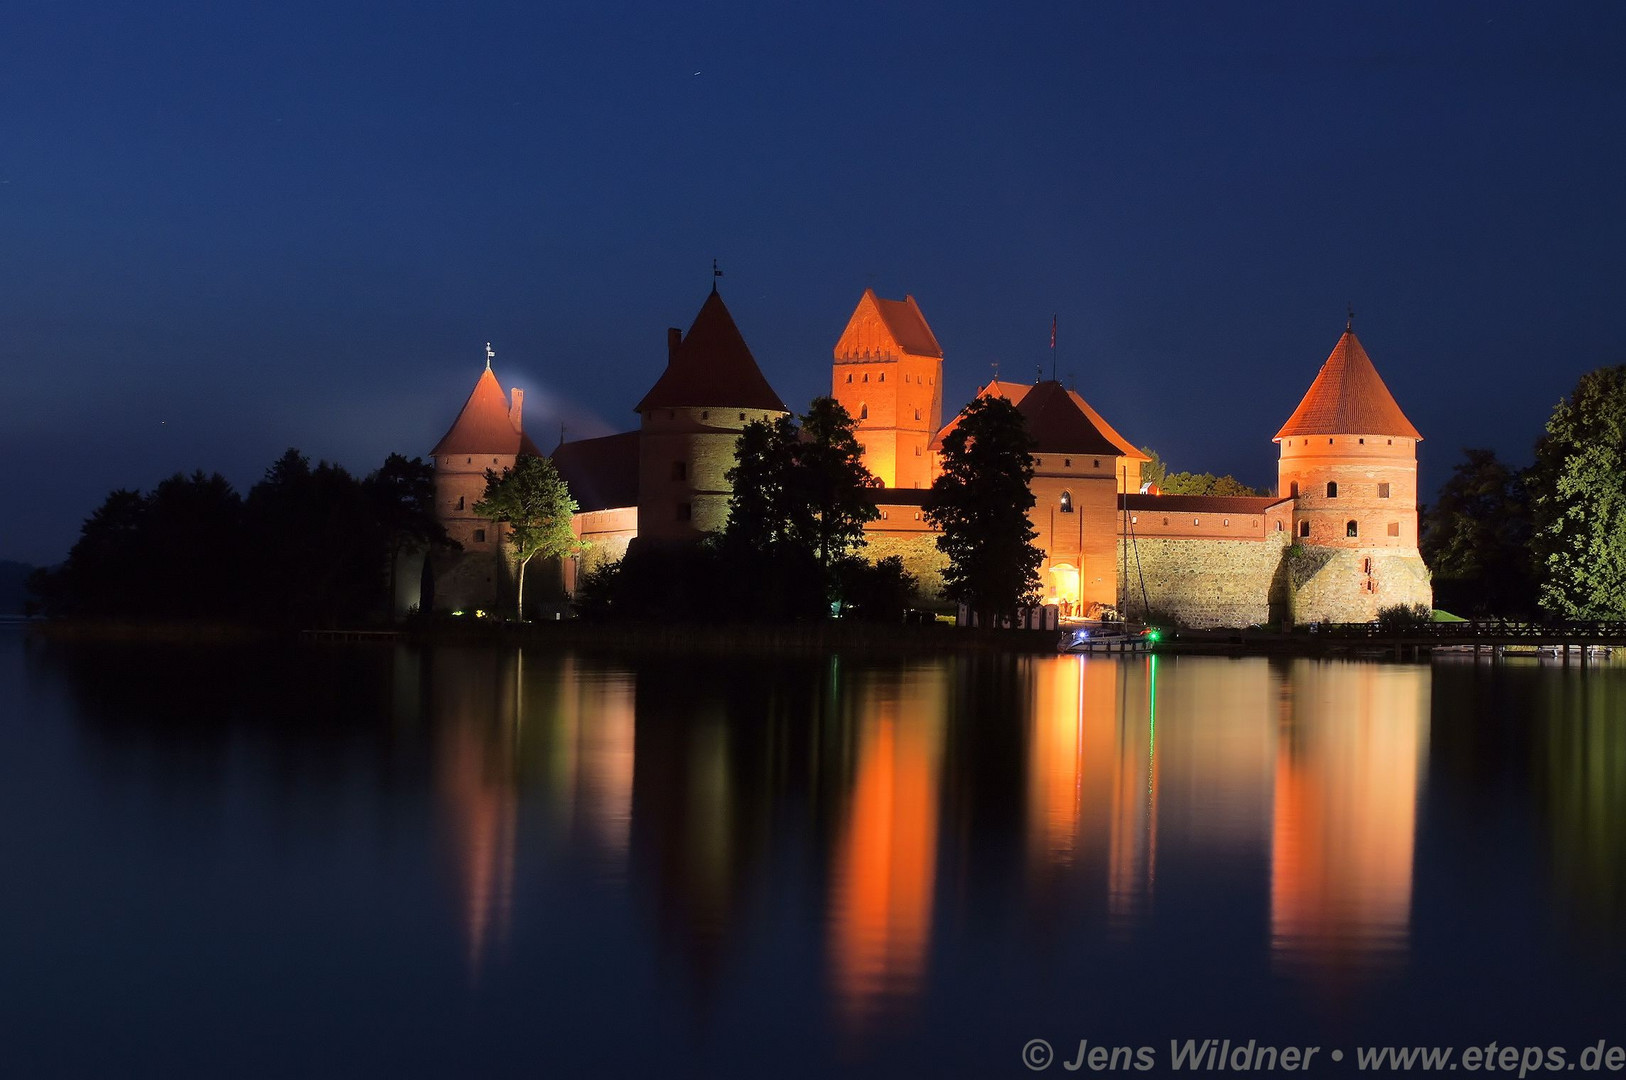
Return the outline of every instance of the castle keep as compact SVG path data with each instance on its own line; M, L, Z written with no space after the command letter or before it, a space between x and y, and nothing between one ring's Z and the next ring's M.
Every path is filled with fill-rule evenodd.
M1067 614L1095 615L1107 610L1210 627L1373 619L1387 605L1432 603L1428 572L1418 552L1416 444L1420 439L1349 326L1276 437L1279 483L1274 497L1163 496L1141 484L1142 453L1078 393L1056 381L1022 384L994 379L976 393L1009 399L1025 418L1035 443L1032 520L1043 556L1041 596ZM579 504L574 531L591 545L561 570L567 592L588 568L622 557L631 543L684 542L724 526L735 442L746 423L786 414L714 286L687 332L668 330L666 367L636 406L639 428L618 435L559 443L551 457ZM831 394L853 417L865 464L884 486L873 493L880 516L866 527L866 557L900 556L928 594L940 590L945 563L921 508L958 415L943 421L943 350L914 297L887 301L866 288L832 351ZM437 512L465 552L435 565L434 606L499 608L509 576L496 524L473 517L487 467L500 471L521 454L539 453L521 427L521 394L506 398L488 367L434 455Z

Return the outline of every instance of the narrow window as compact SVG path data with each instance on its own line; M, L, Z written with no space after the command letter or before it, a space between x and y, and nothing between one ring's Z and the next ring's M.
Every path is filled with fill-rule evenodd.
M1334 441L1333 438L1329 437L1328 440L1328 445L1333 445Z
M456 505L454 509L460 511L465 508L465 496L459 496Z
M1193 522L1193 526L1200 526L1200 519L1194 517Z
M1299 530L1299 536L1306 538L1310 536L1310 522L1308 520L1300 522Z
M1064 458L1064 467L1071 468L1071 458Z
M846 374L846 383L850 384L854 381L851 373Z
M1170 518L1164 517L1162 523L1164 527L1168 527L1170 523Z
M1100 459L1093 459L1093 468L1100 469Z
M1362 445L1364 445L1365 442L1364 437L1358 439L1358 443Z
M702 420L709 419L709 411L702 411L701 416Z
M486 529L475 529L473 532L473 539L475 543L484 543L486 539Z
M1284 524L1281 520L1277 520L1275 524L1276 526L1276 531L1284 531Z
M1296 499L1299 495L1299 485L1297 481L1295 481L1290 484L1290 496Z
M861 402L858 419L862 420L868 418L868 413L867 404Z
M1338 497L1338 486L1336 482L1328 482L1326 486L1326 497L1330 499Z
M914 456L922 456L922 452L921 448L917 445L914 449Z
M1065 513L1073 513L1073 508L1072 497L1070 491L1062 491L1060 498L1060 512Z
M1346 524L1346 538L1355 538L1358 534L1358 528L1356 520L1349 520Z
M1131 524L1138 524L1138 516L1131 515Z
M472 464L472 459L471 457L466 459L466 464Z
M1378 497L1386 499L1391 497L1390 488L1390 483L1386 482L1378 483Z
M690 521L692 518L692 505L687 502L677 503L676 512L677 521Z
M1033 458L1035 467L1042 466L1042 459L1038 458Z
M1222 526L1228 528L1230 524L1229 519L1223 519Z
M1387 528L1387 534L1391 537L1398 537L1400 534L1400 527L1398 522L1389 522Z
M1387 445L1393 445L1393 439L1391 438L1387 440Z
M863 375L862 381L865 383L869 383L869 375L866 371Z
M883 383L885 382L885 373L881 372L878 377L878 382Z
M1372 572L1372 561L1370 557L1363 559L1363 573L1370 575Z
M738 419L741 421L746 421L746 413L741 411L738 415Z
M914 411L914 419L919 422L922 418L922 415L920 409L916 408Z

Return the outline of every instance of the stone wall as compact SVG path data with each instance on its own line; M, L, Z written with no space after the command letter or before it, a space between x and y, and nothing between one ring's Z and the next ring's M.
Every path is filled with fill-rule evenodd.
M1418 553L1376 549L1337 549L1306 545L1295 550L1305 554L1295 561L1302 563L1313 557L1314 566L1304 566L1296 573L1292 615L1295 623L1332 622L1371 622L1382 608L1397 605L1432 607L1431 575Z
M1235 540L1140 538L1128 547L1124 612L1129 619L1141 620L1149 609L1152 615L1175 619L1182 625L1199 628L1244 627L1278 622L1286 611L1286 588L1282 557L1289 541L1285 534L1272 534L1261 540ZM1125 566L1125 543L1118 541L1119 567Z
M943 573L948 564L947 559L938 549L935 543L936 533L923 529L882 530L871 527L865 530L866 546L858 552L871 563L895 555L901 558L905 569L918 578L920 600L934 602L942 599Z

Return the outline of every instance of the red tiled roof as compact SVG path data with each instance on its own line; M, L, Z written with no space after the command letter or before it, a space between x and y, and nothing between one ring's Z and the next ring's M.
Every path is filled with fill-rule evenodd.
M714 290L707 298L686 335L682 339L659 379L634 409L639 413L656 408L695 407L725 407L788 411L766 380L718 293Z
M637 505L639 481L639 433L635 431L610 436L561 443L552 454L553 463L583 512Z
M1024 415L1037 452L1117 456L1121 450L1093 422L1060 382L1046 381L1034 385L1016 403L1017 410Z
M1074 390L1066 390L1065 394L1087 422L1113 446L1110 450L1075 450L1068 448L1040 445L1039 450L1052 452L1101 453L1147 462L1150 458L1120 434ZM1004 382L996 379L979 390L976 396L1006 397L1021 411L1032 385ZM944 438L958 425L959 419L957 415L937 433L932 442L933 450L940 449ZM1033 418L1029 417L1030 432L1034 426ZM1040 385L1061 385L1057 383Z
M1232 496L1165 495L1132 493L1119 495L1119 509L1151 513L1157 511L1185 514L1192 513L1229 513L1238 515L1263 514L1269 507L1292 500L1273 497Z
M1382 435L1421 439L1420 435L1401 410L1352 330L1346 330L1294 412L1275 437L1276 442L1287 437L1305 435Z
M943 353L941 348L912 295L907 294L903 301L888 300L877 296L868 288L866 292L874 301L878 311L888 330L903 352L913 355L941 358Z
M452 426L431 451L431 455L477 454L482 455L519 455L542 456L540 451L528 437L510 421L509 403L489 366L483 373Z

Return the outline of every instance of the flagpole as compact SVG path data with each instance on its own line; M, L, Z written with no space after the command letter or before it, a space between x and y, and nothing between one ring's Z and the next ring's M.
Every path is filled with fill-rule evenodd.
M1051 337L1052 369L1052 381L1056 381L1057 377L1056 352L1056 342L1057 316L1053 313Z

